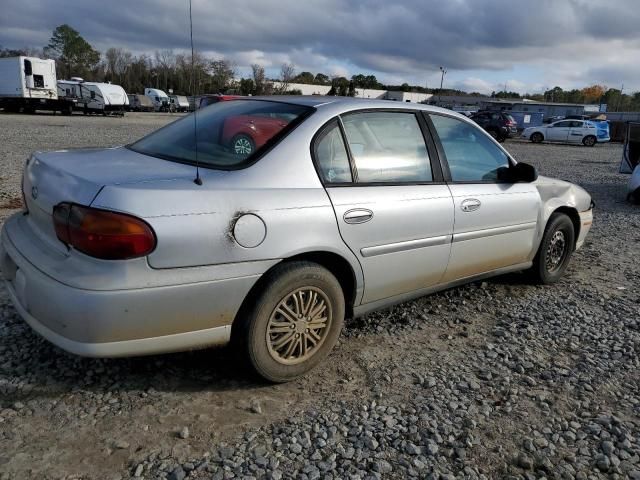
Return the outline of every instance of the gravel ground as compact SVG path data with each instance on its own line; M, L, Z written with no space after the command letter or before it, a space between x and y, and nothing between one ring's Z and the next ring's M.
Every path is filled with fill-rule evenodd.
M601 145L591 148L508 141L505 146L520 160L535 164L542 173L576 182L590 191L596 203L595 222L585 247L576 254L563 281L553 286L530 286L517 273L446 291L349 322L333 355L309 377L286 385L268 386L250 377L226 349L134 359L92 360L68 355L40 339L19 319L4 290L0 288L0 479L240 478L385 478L640 479L640 308L638 255L640 242L640 210L623 202L626 177L616 173L621 151L620 145ZM18 184L23 161L31 150L126 143L172 119L165 115L141 114L118 118L0 115L0 221L21 204Z

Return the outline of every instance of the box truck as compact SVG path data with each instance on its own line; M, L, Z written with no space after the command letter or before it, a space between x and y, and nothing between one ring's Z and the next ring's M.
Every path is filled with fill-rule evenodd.
M76 103L74 98L60 97L57 90L55 61L42 59L35 57L18 56L14 57L0 58L0 107L6 111L32 113L38 110L60 111L65 114L71 114Z

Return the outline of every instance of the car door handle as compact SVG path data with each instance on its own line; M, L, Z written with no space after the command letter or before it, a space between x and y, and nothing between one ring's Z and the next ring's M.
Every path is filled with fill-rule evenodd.
M358 208L359 209L352 209L345 212L343 216L345 223L354 224L358 224L365 223L369 221L373 218L373 213L371 210Z
M467 212L472 212L477 210L481 207L481 203L480 200L476 199L466 199L461 203L460 207L462 211Z

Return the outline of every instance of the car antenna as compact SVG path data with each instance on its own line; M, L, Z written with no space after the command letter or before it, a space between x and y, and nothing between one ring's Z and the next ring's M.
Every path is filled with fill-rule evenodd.
M199 173L198 144L197 121L197 112L195 90L195 74L194 51L193 36L192 13L192 0L189 0L189 9L190 31L191 59L191 92L194 103L194 110L193 114L194 124L194 135L195 155L196 177L193 182L198 185L202 185L202 180Z

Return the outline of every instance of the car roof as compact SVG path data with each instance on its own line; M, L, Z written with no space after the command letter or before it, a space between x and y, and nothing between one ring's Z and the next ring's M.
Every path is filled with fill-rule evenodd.
M239 98L250 100L263 100L286 103L310 107L323 108L328 106L342 108L345 110L351 110L371 108L385 108L413 110L421 110L444 113L450 114L456 116L466 117L455 111L426 104L409 102L402 102L390 100L353 98L354 97L312 95L308 96L294 95L275 95L273 96L264 96L242 97Z

